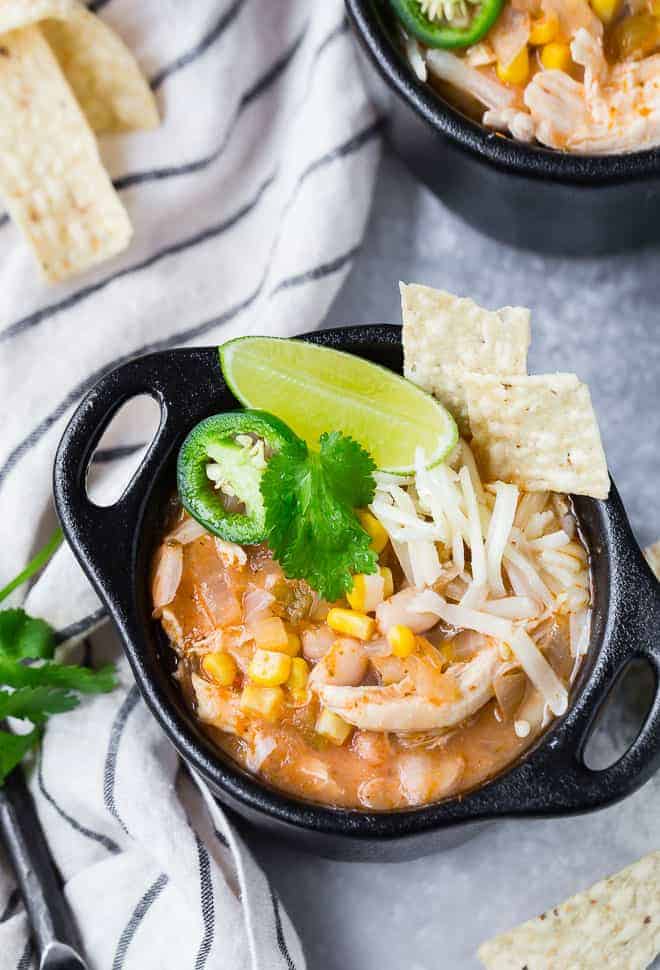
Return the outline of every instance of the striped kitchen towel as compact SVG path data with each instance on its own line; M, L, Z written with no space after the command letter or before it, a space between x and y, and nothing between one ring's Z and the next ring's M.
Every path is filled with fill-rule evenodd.
M348 271L364 232L379 153L379 121L363 90L341 0L312 4L305 0L97 0L91 5L125 38L152 83L164 122L154 131L102 137L103 157L130 215L136 235L124 255L57 289L38 283L31 258L11 222L0 220L0 384L4 406L0 450L0 502L4 535L0 585L18 571L54 527L50 478L55 447L74 408L100 375L134 355L177 346L212 344L246 333L290 334L317 328ZM139 699L126 666L121 666L122 688L52 720L31 780L39 810L94 968L176 970L186 967L287 968L305 966L296 935L263 875L216 805L203 801ZM103 620L103 610L66 547L62 547L24 600L26 609L51 621L64 644L80 639ZM0 861L0 969L32 966L26 926L7 867ZM112 425L114 437L93 466L101 487L112 492L147 433L147 419L133 415ZM115 639L104 635L106 655L119 656Z

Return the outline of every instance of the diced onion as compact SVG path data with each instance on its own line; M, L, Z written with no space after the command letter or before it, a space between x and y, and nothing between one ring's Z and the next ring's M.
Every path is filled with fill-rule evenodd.
M163 607L172 602L178 590L183 570L183 547L177 543L164 542L161 547L154 575L152 586L152 599L155 616L158 616Z
M184 546L208 533L203 526L191 517L186 517L183 521L179 523L171 533L166 537L166 541L177 542Z
M275 749L277 745L275 738L263 732L257 732L246 747L246 765L251 772L258 773L266 760Z
M214 539L217 551L225 564L230 566L239 565L245 565L247 562L247 555L244 549L236 543L227 541L217 537Z
M272 593L260 587L255 587L247 591L243 599L244 622L247 626L251 626L260 620L268 618L272 615L270 608L275 599Z

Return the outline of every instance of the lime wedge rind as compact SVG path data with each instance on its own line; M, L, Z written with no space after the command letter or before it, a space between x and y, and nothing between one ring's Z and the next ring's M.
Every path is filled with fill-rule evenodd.
M246 336L232 339L218 348L221 367L226 384L242 406L270 411L289 425L313 447L323 431L339 430L354 437L370 451L380 470L401 475L414 473L415 450L420 445L428 456L427 467L435 467L449 455L458 442L458 430L454 419L442 404L410 381L384 367L349 353L309 342L284 338Z

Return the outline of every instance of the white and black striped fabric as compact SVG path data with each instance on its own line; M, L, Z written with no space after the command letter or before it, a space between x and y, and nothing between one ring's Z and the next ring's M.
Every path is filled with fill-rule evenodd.
M102 374L133 355L176 346L219 343L242 333L287 335L319 326L362 240L379 153L379 121L363 89L341 0L194 0L97 0L91 6L123 36L140 61L159 100L163 123L157 131L103 137L102 155L132 219L136 235L128 251L71 284L52 288L38 282L30 255L12 223L0 219L0 384L4 408L0 441L0 500L3 534L0 588L29 558L55 525L51 496L51 468L57 442L76 404ZM305 965L298 939L262 872L216 805L193 782L141 702L113 635L105 631L94 636L91 662L118 661L123 684L115 693L86 701L78 710L52 719L30 781L39 812L84 939L91 967L115 970L202 970L206 968L301 970ZM103 621L103 610L67 548L62 547L25 599L25 608L51 621L65 652ZM0 970L26 970L34 964L24 915L8 868L0 857ZM95 475L112 492L146 430L134 415L96 459Z

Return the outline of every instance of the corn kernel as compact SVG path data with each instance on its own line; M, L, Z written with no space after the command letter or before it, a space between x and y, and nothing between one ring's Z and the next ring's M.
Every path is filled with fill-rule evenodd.
M405 658L414 652L416 646L414 633L409 627L402 625L393 625L388 631L387 638L394 655L400 658Z
M391 569L383 566L384 567L380 567L380 573L384 580L383 597L386 599L393 595L394 589L393 575Z
M301 689L305 688L307 683L309 672L309 666L306 660L301 657L296 657L292 659L290 673L287 682L287 687L292 690Z
M496 69L499 79L503 82L509 84L522 84L527 80L529 73L529 62L528 47L525 45L514 58L511 62L505 65L498 62Z
M352 609L361 612L369 612L374 611L384 598L384 580L380 572L372 574L358 574L353 577L353 588L347 595L347 599Z
M290 706L296 708L305 707L309 702L312 696L311 691L306 688L295 688L289 690L287 699Z
M388 533L380 522L372 513L365 509L357 509L356 513L362 527L369 535L372 541L371 546L374 552L380 554L386 546L389 539Z
M324 708L320 713L315 726L316 732L324 738L339 746L346 741L352 730L352 725L343 720L340 716Z
M605 25L609 25L616 17L620 12L622 4L621 0L590 0L590 4L593 10L598 17Z
M369 640L373 635L375 628L375 620L363 613L335 607L328 612L327 623L331 629L339 633L362 640Z
M202 662L202 667L205 674L212 679L215 684L224 687L228 687L232 685L237 675L237 665L232 655L222 652L211 652L204 655Z
M246 714L260 716L271 721L275 721L280 717L284 702L284 692L281 687L262 687L247 683L242 692L239 703L240 710Z
M286 628L287 636L287 646L282 648L277 648L291 657L296 657L301 651L301 639L296 633L287 626Z
M540 55L541 61L544 68L549 70L554 69L562 71L569 74L573 65L569 45L564 43L556 42L552 42L542 47Z
M283 621L278 617L273 617L257 622L254 629L254 636L257 647L267 650L278 650L284 652L288 652L288 634Z
M534 46L542 46L555 40L559 32L559 19L557 15L553 10L533 20L532 20L529 38L529 43Z
M285 654L277 651L270 651L262 649L257 649L248 667L248 675L251 681L259 686L270 687L281 685L287 681L291 670L291 658Z
M363 574L358 574L353 577L353 586L351 591L346 596L348 603L353 610L363 610L365 602L366 596L365 578Z

